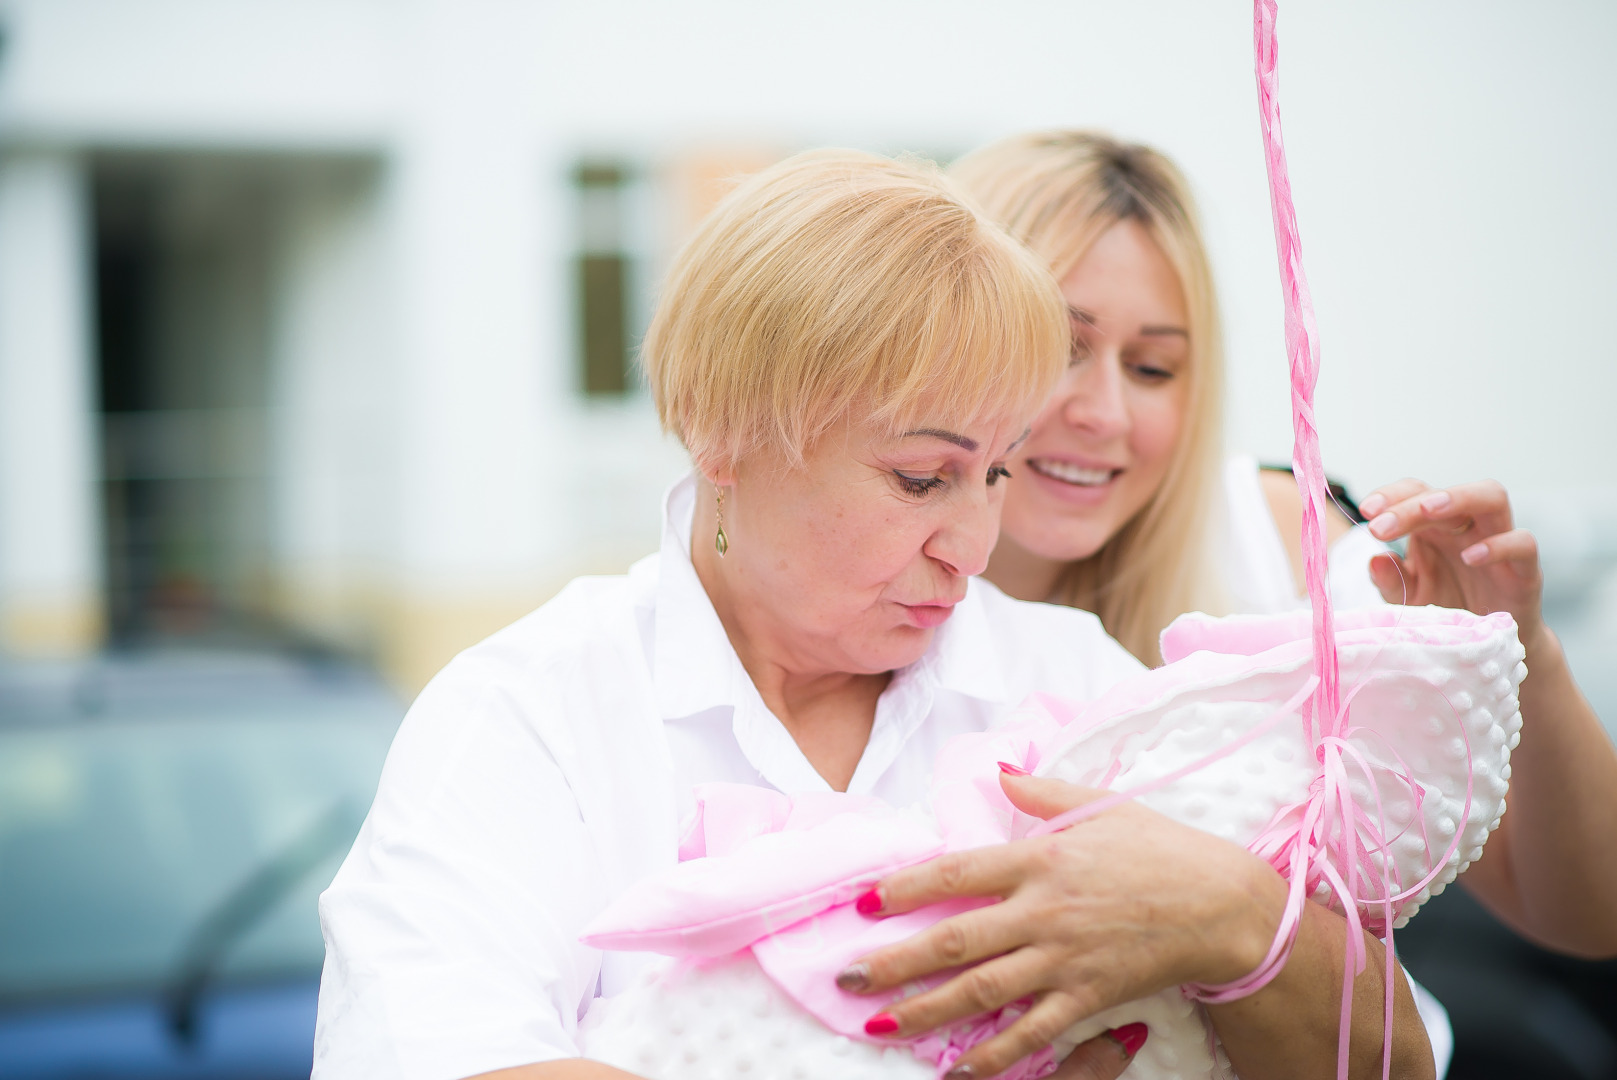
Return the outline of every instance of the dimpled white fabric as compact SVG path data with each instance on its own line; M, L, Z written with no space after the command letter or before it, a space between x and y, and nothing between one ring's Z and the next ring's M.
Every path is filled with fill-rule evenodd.
M1038 732L1028 745L1035 774L1123 792L1158 785L1137 795L1140 802L1170 817L1245 846L1293 826L1311 795L1317 800L1321 773L1303 716L1277 710L1305 690L1311 673L1306 611L1293 616L1185 617L1163 634L1168 665L1125 681L1097 701L1065 710L1035 698L1007 728ZM1353 721L1345 740L1374 779L1349 772L1347 784L1361 813L1390 844L1392 867L1370 854L1367 865L1410 892L1392 908L1396 927L1477 858L1504 811L1510 752L1519 739L1518 687L1526 672L1514 624L1505 614L1481 617L1439 609L1393 608L1343 614L1337 632L1344 695ZM595 1006L580 1032L584 1054L654 1080L698 1080L721 1076L794 1078L830 1075L898 1080L935 1076L952 1060L920 1060L892 1045L837 1033L764 973L748 948L715 960L673 958L651 965L626 992ZM1057 1059L1102 1030L1138 1020L1147 1023L1151 1037L1125 1075L1134 1079L1232 1076L1200 1007L1175 989L1115 1007L1070 1028L1055 1045ZM1362 877L1356 892L1360 917L1375 927L1386 912ZM983 742L984 751L1003 752L1004 743ZM1315 899L1336 903L1322 888Z

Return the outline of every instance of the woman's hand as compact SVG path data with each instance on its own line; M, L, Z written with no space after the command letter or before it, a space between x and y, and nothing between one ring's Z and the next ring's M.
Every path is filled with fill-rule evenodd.
M1403 557L1390 553L1376 557L1371 564L1372 578L1386 600L1392 603L1463 608L1478 614L1506 611L1516 620L1523 645L1532 650L1544 632L1541 607L1542 580L1536 539L1529 531L1515 527L1507 492L1495 481L1484 481L1435 490L1415 479L1405 479L1376 490L1361 502L1360 511L1370 519L1370 534L1385 542L1408 537L1407 553Z
M1434 490L1417 480L1404 480L1377 490L1360 504L1379 539L1410 538L1407 556L1379 555L1370 566L1377 585L1388 601L1465 608L1479 614L1505 610L1516 619L1529 673L1518 691L1524 723L1521 742L1512 755L1508 810L1477 863L1460 880L1495 913L1520 932L1555 949L1595 957L1617 956L1617 862L1589 855L1617 847L1617 751L1576 684L1556 636L1544 625L1541 608L1542 578L1534 536L1514 526L1506 490L1492 481Z
M1279 924L1287 890L1270 866L1243 849L1131 802L1052 835L946 856L888 877L879 888L880 914L898 914L952 897L1000 896L1003 902L940 922L912 939L868 955L838 978L843 988L874 991L892 988L928 974L969 963L978 964L943 985L893 1005L878 1026L899 1037L931 1030L1032 995L1037 1003L1007 1030L972 1049L956 1066L962 1076L990 1076L1049 1044L1070 1025L1099 1011L1186 982L1217 984L1243 977L1262 962ZM1024 812L1045 819L1103 794L1052 780L1007 776L1003 781L1008 797Z

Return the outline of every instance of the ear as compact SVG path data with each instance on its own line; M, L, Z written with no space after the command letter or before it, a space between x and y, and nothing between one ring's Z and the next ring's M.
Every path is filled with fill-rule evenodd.
M716 488L732 487L736 483L737 471L735 464L715 457L693 458L693 462L697 470L706 482Z

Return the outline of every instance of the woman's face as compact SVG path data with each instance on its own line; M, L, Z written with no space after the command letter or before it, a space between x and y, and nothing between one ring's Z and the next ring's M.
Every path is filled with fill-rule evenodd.
M744 655L759 650L773 663L798 675L887 672L918 660L967 590L967 578L983 571L999 530L1006 460L1027 432L1025 415L960 426L919 424L895 436L868 424L844 424L817 442L801 469L759 456L714 479L726 487L723 515L729 550L721 561L712 554L713 536L697 519L698 567L728 631Z
M1138 221L1124 220L1104 233L1060 284L1070 310L1074 347L1067 373L1035 421L1031 435L1014 457L1015 480L1007 487L1001 543L1038 559L1064 563L1092 556L1145 505L1164 480L1186 414L1189 347L1187 311L1182 287L1173 267Z

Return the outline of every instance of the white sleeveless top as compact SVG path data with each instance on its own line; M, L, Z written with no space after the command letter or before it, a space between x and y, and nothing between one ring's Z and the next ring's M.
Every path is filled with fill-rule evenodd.
M1233 454L1225 463L1223 478L1224 502L1221 518L1215 525L1221 535L1220 566L1224 568L1225 585L1234 613L1272 614L1308 607L1308 598L1296 591L1290 560L1261 485L1259 466L1253 457ZM1374 556L1390 549L1370 534L1367 527L1359 524L1330 546L1328 578L1333 604L1339 609L1360 608L1385 603L1369 575L1369 563Z

